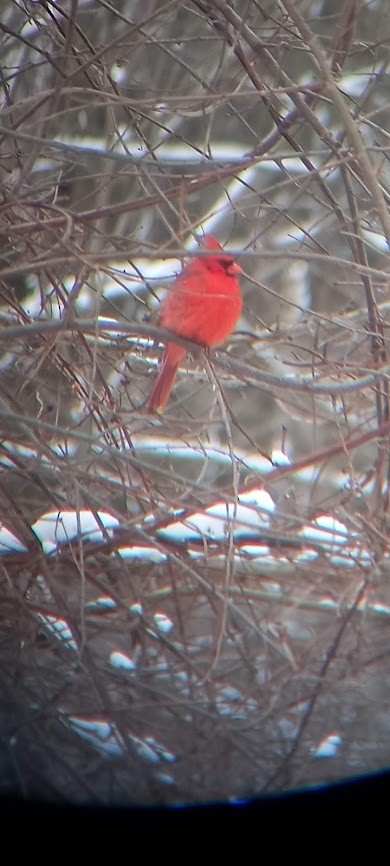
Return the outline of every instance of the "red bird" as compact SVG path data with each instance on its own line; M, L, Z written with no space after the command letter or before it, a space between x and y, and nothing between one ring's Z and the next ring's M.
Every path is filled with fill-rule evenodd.
M224 250L214 237L207 236L203 238L203 246L208 250L216 252L215 256L193 259L176 279L163 302L158 323L163 327L206 348L210 348L224 343L235 327L242 310L242 299L239 285L236 277L243 271ZM187 353L186 348L169 341L164 351L161 367L147 404L147 411L162 413L168 401L180 363Z

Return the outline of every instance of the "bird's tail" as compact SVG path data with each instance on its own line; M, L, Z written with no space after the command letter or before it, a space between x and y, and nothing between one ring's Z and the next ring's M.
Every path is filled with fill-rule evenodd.
M151 413L153 412L162 413L168 401L170 393L176 377L179 365L186 353L185 348L173 343L169 343L165 350L161 369L158 375L152 391L147 403L147 411Z

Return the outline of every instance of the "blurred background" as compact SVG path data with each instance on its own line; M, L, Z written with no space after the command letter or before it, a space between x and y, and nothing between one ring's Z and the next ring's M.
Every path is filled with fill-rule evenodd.
M313 0L272 2L207 0L22 2L6 0L0 25L0 694L0 793L57 802L105 804L192 803L238 799L346 778L389 765L388 582L389 402L387 335L389 303L389 109L390 11L387 0ZM164 415L144 414L164 345L157 329L159 302L204 234L212 233L242 266L243 314L229 342L206 358L202 351L186 357Z

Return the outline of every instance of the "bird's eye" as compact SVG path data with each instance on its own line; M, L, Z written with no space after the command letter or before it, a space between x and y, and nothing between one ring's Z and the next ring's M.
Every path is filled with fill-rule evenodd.
M225 259L221 259L221 265L224 270L228 273L229 273L232 264L233 264L232 260Z

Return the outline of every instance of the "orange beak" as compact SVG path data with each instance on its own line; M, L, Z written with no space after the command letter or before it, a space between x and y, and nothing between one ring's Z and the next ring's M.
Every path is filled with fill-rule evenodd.
M227 270L227 273L232 276L237 276L243 273L242 269L237 263L233 262L232 263Z

